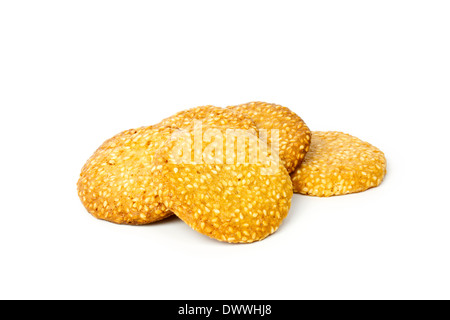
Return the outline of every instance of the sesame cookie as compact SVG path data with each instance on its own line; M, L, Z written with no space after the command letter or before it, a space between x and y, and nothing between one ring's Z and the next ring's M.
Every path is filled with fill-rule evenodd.
M155 152L175 130L169 127L157 125L124 131L104 142L86 163L82 169L78 183L78 194L83 204L92 215L97 218L120 224L126 224L141 225L160 220L173 214L160 203L148 170L154 159Z
M220 137L222 132L214 127L213 132L215 136L212 143L217 143L214 148L204 140L200 149L196 149L196 130L184 131L172 137L158 152L152 171L158 184L159 196L164 205L173 212L193 229L214 239L231 243L248 243L261 240L276 231L288 213L293 192L289 174L276 156L268 154L263 148L259 151L259 145L268 145L260 142L256 135L242 133L237 139L244 137L247 142L242 144L245 148L238 148L231 139ZM255 148L264 155L256 158L252 157ZM179 158L182 152L190 155L182 161ZM205 127L203 137L212 135L207 134L209 128ZM201 154L200 161L195 159L195 154ZM233 157L224 157L228 153L233 153Z
M295 113L286 107L278 105L261 102L252 102L228 107L228 109L244 114L254 121L259 129L263 129L267 130L267 143L277 152L288 172L292 172L304 158L309 149L311 134L309 129L301 118ZM272 129L278 130L278 138L275 137L276 132Z
M312 140L310 150L307 154L303 162L291 175L294 192L314 196L325 197L360 192L379 185L382 181L386 172L386 160L384 154L377 148L370 144L348 134L337 132L323 132L317 131L312 133Z

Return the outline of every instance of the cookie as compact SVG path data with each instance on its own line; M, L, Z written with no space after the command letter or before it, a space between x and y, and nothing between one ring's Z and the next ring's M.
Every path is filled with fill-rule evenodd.
M173 214L158 201L158 197L148 170L154 159L155 153L175 129L165 126L156 125L125 131L104 142L90 158L83 167L78 182L78 195L86 209L96 218L120 224L143 225L163 219Z
M267 145L259 140L256 135L243 132L236 138L247 140L238 147L229 137L220 137L224 132L215 128L208 134L209 127L204 127L204 136L214 136L214 139L206 139L200 144L195 140L199 135L192 130L184 130L170 139L158 152L152 171L158 184L159 196L163 204L193 229L216 240L232 243L248 243L261 240L276 231L289 211L292 195L292 184L288 173L276 155L269 155L265 149ZM194 158L201 153L201 161ZM183 154L189 154L188 158L179 157ZM216 143L212 149L211 143ZM258 153L257 157L251 156ZM259 145L265 145L260 149ZM232 153L232 157L226 155ZM200 145L200 149L195 149Z
M311 134L309 129L303 120L295 113L286 107L274 104L270 104L265 102L252 102L228 107L228 109L238 112L252 119L260 130L260 138L262 133L261 129L266 130L267 134L267 143L277 152L288 172L292 172L304 158L309 149ZM278 132L278 136L274 135Z
M332 131L328 132L314 131L312 134L312 140L310 150L307 154L303 162L291 175L294 192L307 195L322 197L341 195L360 192L380 185L386 173L386 160L384 154L377 148L370 144L348 134Z

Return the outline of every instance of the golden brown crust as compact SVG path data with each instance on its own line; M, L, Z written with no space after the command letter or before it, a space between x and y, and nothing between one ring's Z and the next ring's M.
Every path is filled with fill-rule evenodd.
M386 172L386 160L384 154L379 149L364 141L345 133L332 131L326 132L316 131L312 133L312 140L310 150L307 154L303 162L291 175L294 192L314 196L325 197L360 192L379 185L382 181Z
M275 147L270 130L277 129L279 134L279 156L288 172L292 172L303 160L309 149L311 134L309 129L303 120L295 113L288 108L283 106L264 102L252 102L228 107L229 109L244 114L254 121L258 128L268 130L267 141L271 147Z
M165 218L173 214L160 203L159 204L151 176L147 171L154 160L155 152L166 140L175 129L158 125L127 130L104 142L84 165L78 183L78 194L83 204L92 215L97 218L120 224L128 224L139 225L151 223Z
M244 151L226 143L226 149L230 148L234 154L232 163L226 161L223 153L208 152L208 145L204 142L201 151L203 155L203 161L194 163L180 163L177 158L178 153L174 151L181 145L193 146L194 132L192 130L170 140L159 150L152 171L158 184L159 194L161 201L180 218L195 230L217 240L232 243L248 243L261 240L277 230L279 226L288 213L292 195L292 185L289 175L281 162L272 155L265 154L266 158L250 163L241 164L238 160L241 152L245 153L247 160L251 147L249 142ZM259 140L254 134L252 139Z

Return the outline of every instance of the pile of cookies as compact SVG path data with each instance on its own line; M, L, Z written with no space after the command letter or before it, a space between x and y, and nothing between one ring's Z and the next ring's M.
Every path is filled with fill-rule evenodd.
M144 225L161 220L174 214L195 230L217 240L232 243L248 243L264 239L277 230L289 211L293 193L324 197L360 192L379 185L386 172L386 161L383 153L377 148L350 135L339 132L311 132L303 120L287 107L263 102L253 102L224 108L212 106L204 106L182 111L154 125L124 131L104 142L83 166L78 183L78 194L84 206L94 217L120 224Z

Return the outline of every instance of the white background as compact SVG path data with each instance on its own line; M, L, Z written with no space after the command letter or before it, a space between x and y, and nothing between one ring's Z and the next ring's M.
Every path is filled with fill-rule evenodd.
M448 110L450 106L450 2L441 1L88 1L1 1L0 6L0 170L0 298L5 299L433 299L450 299L450 266L449 153ZM205 104L225 106L256 100L274 102L289 107L302 117L312 130L342 130L369 142L386 152L389 173L380 187L358 194L324 199L295 195L289 216L277 232L263 241L248 245L232 245L212 240L195 232L175 217L149 226L123 226L97 220L88 214L77 197L76 184L82 165L104 140L125 129L154 124L178 111Z

